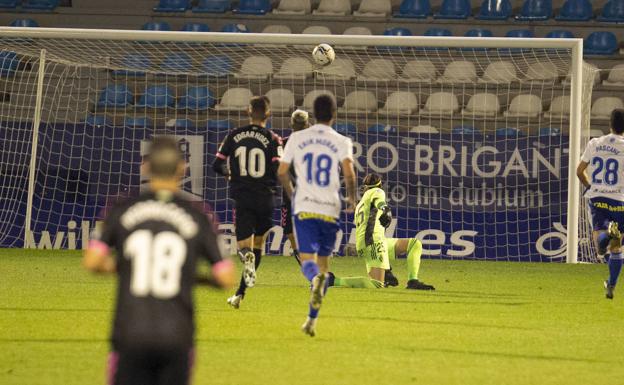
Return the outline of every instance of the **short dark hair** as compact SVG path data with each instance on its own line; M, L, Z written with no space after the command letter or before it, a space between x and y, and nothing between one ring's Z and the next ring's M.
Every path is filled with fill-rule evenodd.
M175 176L178 170L178 167L183 158L178 145L178 141L172 136L157 136L153 138L149 147L149 151L146 159L149 164L149 169L152 177L161 178L171 178Z
M613 132L617 134L623 134L624 132L624 109L620 108L618 109L614 109L611 114L610 125Z
M337 108L335 100L333 96L327 94L323 94L318 96L314 101L314 116L318 122L329 122L335 118Z
M268 119L270 112L271 107L270 106L270 100L265 96L256 96L251 98L250 103L250 117L255 120L264 120Z
M363 184L364 191L365 191L371 188L377 187L381 187L382 180L380 175L374 173L370 173L364 177Z

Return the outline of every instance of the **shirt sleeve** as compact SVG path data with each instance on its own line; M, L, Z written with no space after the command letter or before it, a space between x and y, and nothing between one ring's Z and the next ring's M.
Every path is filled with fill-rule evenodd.
M110 248L115 248L116 243L117 239L116 229L120 227L119 218L119 210L118 206L111 209L111 210L104 220L99 226L97 225L91 236L92 239L98 241L102 242Z
M353 144L351 139L345 137L344 144L342 149L341 159L339 160L343 161L347 159L353 161Z
M591 159L592 154L594 145L594 140L592 139L587 145L587 146L583 154L582 155L581 160L584 162L589 163Z
M385 192L380 188L376 188L371 198L376 208L380 208L387 205L386 202Z
M230 135L227 135L223 142L221 144L216 154L217 158L224 160L228 158L231 154L231 139Z
M283 155L283 142L282 138L278 135L274 133L272 133L272 146L271 153L272 161L275 162L279 162Z
M199 240L200 249L199 251L201 256L207 259L210 264L213 265L217 263L223 259L219 248L217 236L211 223L205 215L201 214L200 226L200 230L197 236Z
M294 137L294 133L293 136L292 134L287 142L280 160L283 162L288 163L292 163L292 162L294 155L294 141L295 143Z

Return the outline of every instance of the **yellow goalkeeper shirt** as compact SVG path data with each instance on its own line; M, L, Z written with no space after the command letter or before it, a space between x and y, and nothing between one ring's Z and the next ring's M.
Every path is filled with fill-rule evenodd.
M379 219L383 212L381 208L386 205L385 192L380 188L371 188L365 192L360 201L356 207L355 215L356 233L356 247L359 251L376 242L382 242L385 238L385 228L380 224Z

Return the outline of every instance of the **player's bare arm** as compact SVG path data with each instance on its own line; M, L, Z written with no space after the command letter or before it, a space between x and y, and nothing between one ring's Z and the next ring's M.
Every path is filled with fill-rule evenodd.
M293 187L289 172L291 164L286 162L281 161L278 168L277 175L278 173L278 178L285 191L285 192L289 199L292 199Z
M585 188L589 188L591 185L587 176L586 171L587 168L590 162L580 161L577 167L576 174L578 178Z
M352 160L348 158L342 161L342 166L343 174L345 181L347 193L347 206L345 210L346 212L351 213L354 211L356 202L356 176Z

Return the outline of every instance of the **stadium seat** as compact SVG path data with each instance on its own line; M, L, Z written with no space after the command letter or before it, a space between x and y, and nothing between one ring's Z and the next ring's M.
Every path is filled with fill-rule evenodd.
M248 27L244 24L238 23L239 24L233 23L229 23L231 24L227 24L222 27L221 32L230 33L249 33L250 31Z
M557 137L561 135L561 129L558 127L541 127L538 132L538 135L542 137L549 136L557 136Z
M107 126L111 127L115 125L113 123L107 116L100 114L88 114L83 123L90 126Z
M346 97L343 106L339 110L340 112L349 114L353 114L368 113L376 111L378 108L378 103L377 99L375 95L372 91L356 90L349 93Z
M192 120L184 118L179 118L175 119L172 119L167 121L165 125L167 127L179 129L185 129L192 128L196 127Z
M397 127L387 124L378 123L370 125L366 130L370 133L396 133L398 132Z
M140 77L146 75L146 71L150 68L151 64L151 59L147 55L143 54L129 54L124 56L122 60L121 65L124 69L118 70L113 70L113 75L117 76Z
M619 23L624 22L624 0L609 0L604 6L601 13L597 18L598 21L605 22L614 22Z
M5 77L14 75L18 68L20 60L15 52L11 51L7 51L3 50L4 51L0 51L0 76Z
M181 31L190 32L210 32L210 28L207 24L203 23L187 23L182 27Z
M553 98L549 107L548 111L545 112L544 115L545 118L552 118L559 119L565 116L569 116L570 110L570 96L566 95L560 95L562 96L557 96Z
M124 119L124 126L134 128L148 128L153 126L153 123L151 119L147 117L143 116L126 116Z
M412 33L410 29L402 27L394 27L392 28L388 28L384 31L384 35L387 36L412 36Z
M150 31L171 31L171 26L166 22L148 22L143 25L141 29L143 30Z
M140 98L136 105L137 107L152 108L165 108L174 106L174 95L172 91L168 86L162 85L150 85L152 86L147 86L144 93Z
M334 93L328 90L320 89L318 90L313 90L308 92L305 96L303 102L303 108L307 111L313 111L314 100L319 96L322 95L330 95L334 98Z
M455 135L474 135L481 134L481 131L473 126L467 125L460 125L462 126L457 126L452 128L451 132Z
M213 77L225 77L233 73L233 63L230 57L223 55L212 55L205 58L202 64L204 73L208 76Z
M482 77L478 81L482 83L505 84L518 80L516 68L512 62L508 61L496 61L489 63L485 70Z
M393 116L410 115L418 111L419 107L419 102L417 96L413 92L403 91L396 91L388 96L384 106L379 111L379 115Z
M275 79L302 80L312 77L313 73L313 68L312 64L308 59L301 57L292 57L285 60L282 64L278 72L274 76Z
M543 112L542 103L541 98L535 95L529 94L522 94L514 97L511 102L508 109L504 114L507 117L529 117L527 118L536 117Z
M549 32L544 36L547 38L573 38L575 37L573 33L569 31L565 30L554 30Z
M469 37L493 37L493 34L491 30L478 28L476 29L472 29L467 31L464 35L464 36Z
M426 36L452 36L452 32L448 29L438 28L430 28L425 31L423 35Z
M590 129L590 138L599 137L604 135L605 134L602 129L596 128L592 129Z
M295 98L293 93L290 89L279 88L277 89L271 89L266 93L266 97L270 100L271 104L271 110L275 112L281 113L285 113L289 112L294 109L295 103Z
M233 123L226 119L212 119L207 121L207 129L210 131L216 132L221 131L228 131L234 127Z
M242 14L257 15L264 15L272 10L272 8L270 0L240 0L239 7L233 10L234 13Z
M429 83L434 81L437 77L437 70L435 66L431 61L427 60L418 59L414 59L406 63L402 70L400 79L405 82L420 82Z
M481 116L488 117L492 117L497 115L500 111L500 103L498 98L494 93L478 93L473 95L469 100L466 106L462 111L462 115L465 115L473 117Z
M495 132L496 136L499 137L512 137L525 136L525 134L517 128L513 127L505 127L501 128L497 128Z
M160 0L158 5L152 9L157 12L184 12L189 9L191 4L189 0Z
M449 84L458 83L471 83L476 82L477 78L476 68L473 62L469 61L451 61L446 67L443 74L436 82Z
M358 10L353 12L353 16L372 17L386 17L392 13L392 5L390 0L361 0Z
M514 38L532 38L534 37L534 33L530 30L529 30L523 29L525 30L509 30L505 35L505 37Z
M312 12L316 15L333 16L343 16L351 14L351 4L350 0L321 0L319 5L317 9Z
M438 134L439 130L435 127L428 125L417 125L419 126L415 126L410 129L410 133L423 134L427 135L434 134Z
M333 128L339 133L343 135L355 135L357 132L357 127L355 124L347 122L348 123L341 122L337 122L332 125Z
M449 116L459 111L460 105L457 97L452 92L435 92L430 95L427 100L424 107L420 110L421 114L431 116Z
M607 31L598 31L596 32L592 32L584 41L583 47L584 55L611 55L615 54L618 49L617 39L614 33Z
M353 26L348 28L343 32L343 35L356 35L365 36L372 35L372 31L367 27L357 26Z
M39 25L35 20L31 19L14 19L10 24L11 27L39 27Z
M431 6L429 0L403 0L399 8L399 11L392 16L402 18L426 18L431 15Z
M538 21L547 20L552 17L553 13L552 4L551 0L525 0L525 1L521 9L520 14L516 16L516 20L523 21Z
M440 11L438 13L434 14L434 18L439 19L467 19L471 14L471 5L469 0L443 0Z
M560 76L557 68L555 64L550 62L533 62L527 67L527 71L525 75L525 79L529 81L538 82L557 82Z
M249 89L245 88L229 88L223 95L220 103L215 106L216 111L246 111L248 107L250 100L253 96L253 93Z
M258 80L265 80L272 75L273 71L273 67L272 62L270 58L266 56L252 56L245 59L242 64L239 72L234 74L238 78Z
M361 74L357 78L357 80L364 81L388 81L396 78L396 72L395 67L393 62L387 59L373 59L366 63L363 69Z
M16 8L18 4L18 0L0 0L0 9L11 9Z
M350 59L340 58L336 58L333 63L317 72L316 76L321 79L338 79L343 80L348 79L352 79L356 77L356 72L354 64Z
M59 0L24 0L21 5L21 8L25 10L48 11L55 9L59 4Z
M98 107L125 107L133 103L134 97L132 93L129 89L126 84L110 84L103 89L100 94L97 104Z
M591 110L591 119L602 120L609 120L612 111L617 108L624 108L624 104L620 98L612 96L606 97L601 97L594 101Z
M276 7L273 11L274 14L295 15L305 15L311 13L311 0L281 0L277 8Z
M199 0L197 6L193 7L192 11L198 13L225 13L231 9L231 0Z
M289 26L285 25L268 25L263 29L261 33L274 33L287 34L291 34L292 32L291 28Z
M617 64L609 71L608 76L602 83L603 85L613 87L624 87L624 64Z
M314 25L316 26L309 26L304 29L301 33L302 34L320 34L325 35L332 34L331 30L326 26Z
M193 66L191 57L187 54L183 52L178 52L176 53L172 53L165 57L163 61L160 66L160 69L165 72L174 72L172 73L189 72Z
M185 93L180 97L177 104L177 108L181 109L198 110L206 110L209 108L213 108L216 102L216 100L214 96L207 86L192 86L187 88Z
M586 21L590 20L593 16L593 11L591 2L588 0L567 0L560 9L558 15L554 18L559 21Z
M510 0L484 0L481 5L478 12L475 16L476 19L483 20L504 20L508 19L511 15L512 11L512 5Z

